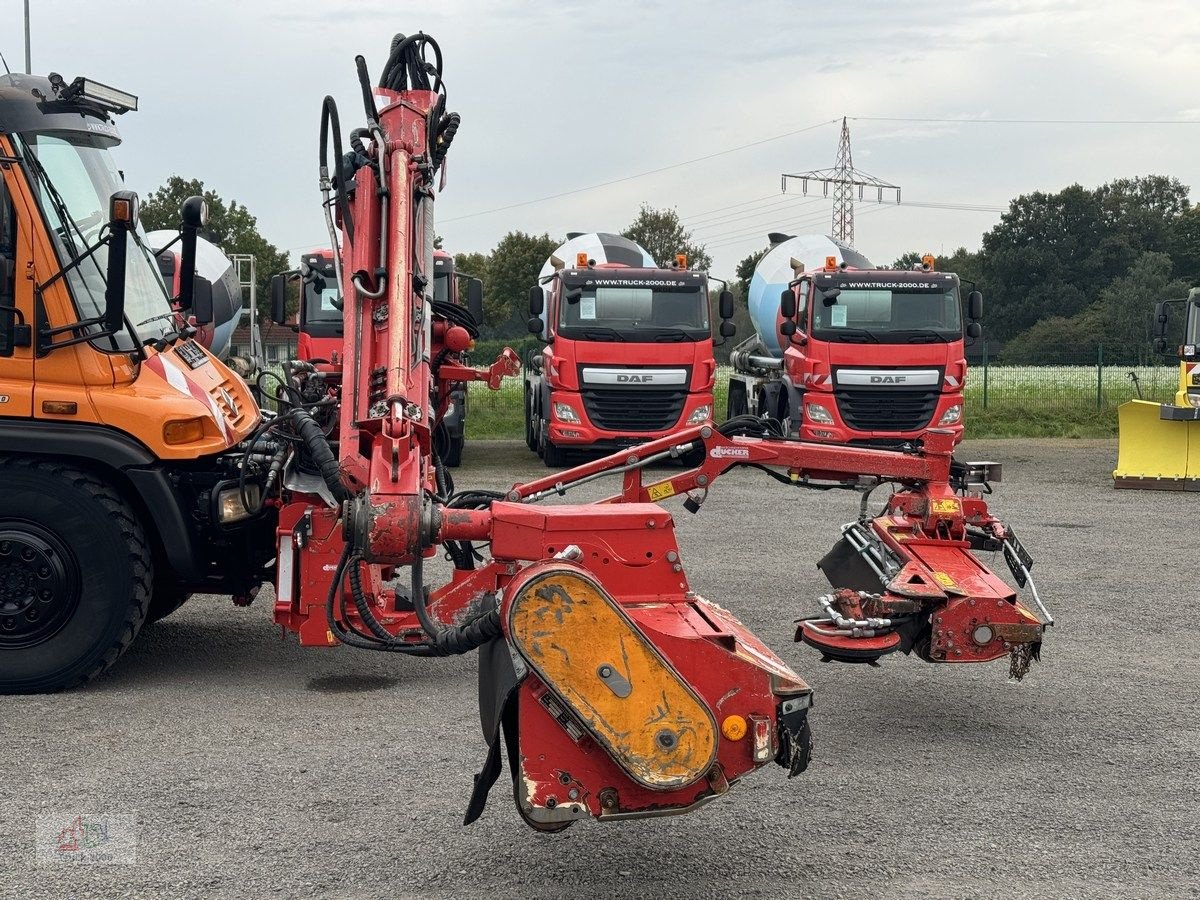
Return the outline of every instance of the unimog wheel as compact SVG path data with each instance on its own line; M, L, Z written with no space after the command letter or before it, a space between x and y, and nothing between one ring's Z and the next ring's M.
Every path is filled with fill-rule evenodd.
M5 488L0 492L0 694L50 692L79 685L105 672L131 644L145 620L153 579L151 551L136 513L118 492L96 476L63 463L0 456L0 477Z
M190 599L193 595L172 581L164 581L160 578L156 578L147 611L145 625L149 625L166 618L171 615Z

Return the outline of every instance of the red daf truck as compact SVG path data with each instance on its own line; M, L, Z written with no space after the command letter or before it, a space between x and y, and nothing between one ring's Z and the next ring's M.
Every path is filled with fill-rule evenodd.
M332 251L325 247L302 254L300 270L275 276L272 281L272 319L280 325L286 321L286 281L291 278L301 278L301 299L294 327L298 330L297 358L310 362L337 363L344 357L342 303ZM476 336L483 317L482 282L478 279L457 274L452 254L440 249L433 251L433 315L435 324L431 352L435 368L446 366L447 374L466 365L465 353ZM465 442L465 425L468 393L467 380L440 380L436 401L440 415L436 436L440 456L450 468L460 466ZM503 374L516 374L516 356L504 359ZM459 277L467 277L466 303L462 302L458 281Z
M606 233L572 234L548 259L530 293L530 331L546 342L544 349L530 354L525 365L525 431L527 444L552 468L565 464L568 450L610 451L639 444L712 419L715 371L706 273L687 269L685 257L679 256L672 268L663 268L641 247L626 238ZM723 290L719 299L722 337L732 336L733 297Z
M809 440L888 446L914 440L930 427L950 429L959 443L963 432L963 388L966 376L963 317L958 275L936 271L934 257L926 256L914 270L881 270L848 245L827 236L771 236L774 247L759 261L750 284L748 302L756 333L734 349L727 413L729 417L747 413L779 419L789 434ZM982 295L972 290L967 298L966 336L974 338L981 335Z

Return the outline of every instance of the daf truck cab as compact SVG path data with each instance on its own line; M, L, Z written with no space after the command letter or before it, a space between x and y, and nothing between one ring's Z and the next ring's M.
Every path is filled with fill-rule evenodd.
M568 450L609 451L632 446L711 419L716 366L709 312L708 279L706 273L688 269L682 256L672 268L661 268L643 248L623 237L605 233L573 234L547 261L530 295L530 331L545 341L544 349L527 357L525 380L525 432L527 445L551 468L564 465ZM721 334L732 335L733 296L724 290L720 297Z
M733 350L728 415L748 413L779 419L791 435L814 441L893 446L917 439L928 427L948 428L960 442L963 430L963 389L967 371L964 338L981 335L982 296L974 290L968 298L965 328L958 275L937 271L934 258L928 256L913 270L878 269L853 248L827 236L790 237L774 235L776 244L760 261L751 280L748 303L757 334Z

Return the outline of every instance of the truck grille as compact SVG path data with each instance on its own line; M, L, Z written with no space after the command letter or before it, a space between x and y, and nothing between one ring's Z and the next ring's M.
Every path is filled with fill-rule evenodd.
M670 429L678 423L687 395L686 389L668 390L646 388L624 389L585 388L581 392L587 416L593 425L604 430L624 432L648 432Z
M928 425L937 407L939 395L938 390L906 391L881 389L848 390L842 388L834 393L841 417L849 427L862 431L917 431Z

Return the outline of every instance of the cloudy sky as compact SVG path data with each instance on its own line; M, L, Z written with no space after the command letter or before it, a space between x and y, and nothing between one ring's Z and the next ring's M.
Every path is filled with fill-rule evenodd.
M319 106L326 92L337 97L346 129L361 123L352 57L361 51L377 79L393 32L425 30L442 43L451 108L464 120L449 160L449 184L438 200L438 228L450 249L487 251L506 231L620 230L644 203L674 207L714 255L716 274L726 274L771 231L827 231L830 202L780 190L780 174L832 166L841 116L849 116L856 166L903 188L904 203L859 206L856 244L876 262L887 263L906 250L950 251L960 245L974 246L1016 194L1148 173L1176 175L1200 198L1200 6L1192 2L992 0L902 4L878 0L838 3L695 0L686 4L615 0L604 3L440 0L436 3L279 0L172 2L33 0L33 70L87 75L139 94L142 110L120 121L125 140L118 159L134 189L147 193L173 173L195 178L252 209L268 239L294 252L325 242L316 177ZM22 65L21 0L0 0L9 27L0 32L0 49L14 69ZM1162 122L1186 124L1002 124L1015 119ZM971 210L935 208L920 203L977 207Z

